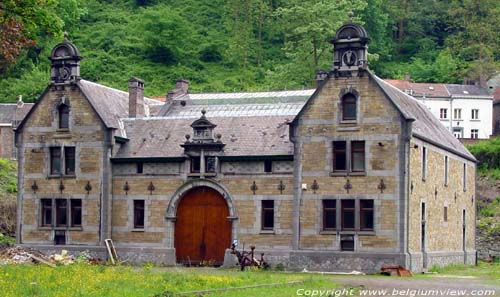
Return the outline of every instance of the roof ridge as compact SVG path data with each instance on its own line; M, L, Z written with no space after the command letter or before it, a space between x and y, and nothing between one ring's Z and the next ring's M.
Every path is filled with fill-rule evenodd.
M87 80L83 79L81 79L79 80L88 83L111 90L111 91L115 91L119 92L123 94L129 95L129 92L114 88L101 84ZM144 99L152 100L157 101L159 100L152 99L148 97L144 97Z

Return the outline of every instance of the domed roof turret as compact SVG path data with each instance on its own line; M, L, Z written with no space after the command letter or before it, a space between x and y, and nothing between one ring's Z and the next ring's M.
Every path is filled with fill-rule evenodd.
M82 58L78 49L74 44L69 41L67 37L67 33L65 33L65 36L62 42L56 45L53 49L49 58L51 61L51 79L52 83L65 83L74 82L80 79L80 62L79 62Z

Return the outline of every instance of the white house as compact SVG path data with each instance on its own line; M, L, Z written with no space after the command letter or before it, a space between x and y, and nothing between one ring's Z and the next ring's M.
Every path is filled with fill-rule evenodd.
M432 83L415 83L405 80L385 80L389 83L412 96L426 105L429 109L441 122L446 127L458 138L473 139L487 139L492 135L493 119L493 96L489 94L487 89L473 85L446 84Z

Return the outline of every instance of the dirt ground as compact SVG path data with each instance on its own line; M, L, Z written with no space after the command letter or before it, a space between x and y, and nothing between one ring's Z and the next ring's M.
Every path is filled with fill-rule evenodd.
M381 294L374 291L370 294L366 293L365 296L459 296L500 296L500 280L491 281L476 277L436 275L427 277L420 276L407 278L374 276L343 276L335 277L332 281L340 283L344 286L350 286L360 288L359 296L363 295L361 290L366 289L387 289L387 295ZM430 291L435 289L437 292Z

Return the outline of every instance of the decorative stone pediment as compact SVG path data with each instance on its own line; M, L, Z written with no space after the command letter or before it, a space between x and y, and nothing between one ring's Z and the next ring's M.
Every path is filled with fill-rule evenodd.
M51 79L52 83L65 83L74 82L80 79L80 61L82 58L77 47L68 40L66 35L62 42L56 45L53 49L49 58L51 62Z

